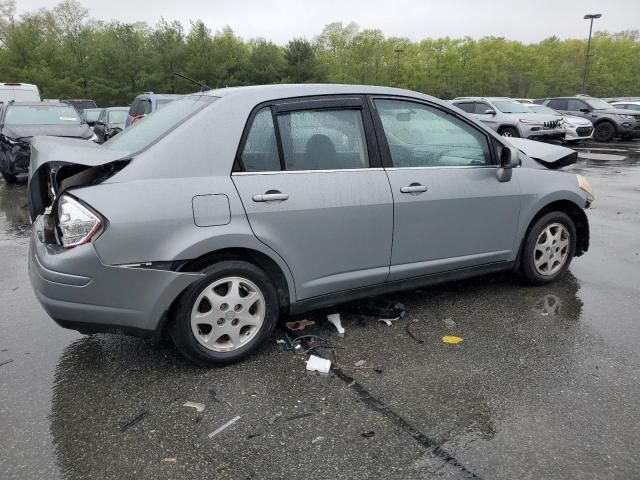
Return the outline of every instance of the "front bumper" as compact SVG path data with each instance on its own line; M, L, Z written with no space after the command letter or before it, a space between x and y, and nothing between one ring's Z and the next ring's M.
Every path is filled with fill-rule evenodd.
M621 122L616 125L616 132L618 136L625 137L640 137L640 121L626 120Z
M43 217L39 216L34 224L30 242L29 263L30 280L36 296L46 312L61 326L87 333L103 332L152 336L158 327L161 319L172 303L185 288L202 276L197 273L181 273L171 271L106 265L101 262L92 243L86 244L70 249L66 249L56 244L45 244L41 239Z
M579 126L571 127L567 126L565 129L565 135L564 139L568 141L585 140L592 139L593 137L594 128L591 126Z
M547 128L541 125L531 124L524 124L520 123L519 127L522 138L539 139L545 138L552 139L560 139L564 138L565 132L565 128Z

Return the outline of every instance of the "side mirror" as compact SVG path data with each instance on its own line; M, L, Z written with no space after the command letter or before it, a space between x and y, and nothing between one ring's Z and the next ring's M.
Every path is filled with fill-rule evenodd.
M484 113L484 114L491 115L496 115L496 114L495 110L491 109L486 109Z
M579 111L583 113L589 113L591 110L588 108L581 108Z
M517 150L512 149L506 146L503 146L500 151L499 163L499 167L497 171L498 180L501 182L507 182L511 180L512 176L512 168L518 164L518 154Z

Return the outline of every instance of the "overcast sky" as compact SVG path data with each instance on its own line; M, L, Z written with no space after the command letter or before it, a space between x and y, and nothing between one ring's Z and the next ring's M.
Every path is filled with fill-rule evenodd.
M595 22L595 28L612 32L640 28L640 0L389 0L146 0L80 0L89 10L92 17L104 20L116 19L125 22L144 21L153 26L162 17L168 20L179 19L187 28L190 19L200 19L215 32L228 24L240 36L245 39L260 37L282 44L295 37L304 37L311 39L320 33L325 24L337 21L357 23L360 27L381 29L386 36L401 36L416 40L446 36L455 37L470 36L476 38L491 35L529 42L536 42L553 35L563 38L585 38L588 34L588 21L582 19L585 13L602 13L603 17ZM36 10L42 7L51 8L57 4L57 0L17 0L18 13Z

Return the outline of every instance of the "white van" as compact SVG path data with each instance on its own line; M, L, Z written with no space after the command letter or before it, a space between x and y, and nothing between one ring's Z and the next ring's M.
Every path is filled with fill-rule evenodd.
M40 94L37 86L32 84L11 82L5 83L0 82L0 103L5 103L12 100L19 101L34 101L38 102L41 101Z

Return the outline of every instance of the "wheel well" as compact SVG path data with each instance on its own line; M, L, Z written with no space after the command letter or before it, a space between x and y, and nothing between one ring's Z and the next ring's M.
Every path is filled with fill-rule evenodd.
M498 134L499 133L508 128L511 128L516 130L516 131L518 130L516 126L512 125L501 125L497 130Z
M530 231L537 220L548 213L555 211L559 211L564 213L570 217L574 223L576 230L576 245L575 256L580 256L588 250L589 246L589 238L590 234L588 220L584 210L573 202L568 200L560 200L551 203L542 208L532 219L523 238L522 245L525 243Z
M205 254L197 258L191 260L181 265L178 271L185 272L199 272L205 267L217 262L224 260L243 260L251 263L261 268L270 278L276 287L279 299L281 310L287 310L290 302L290 295L286 278L278 265L273 260L263 253L255 250L244 248L228 248Z

